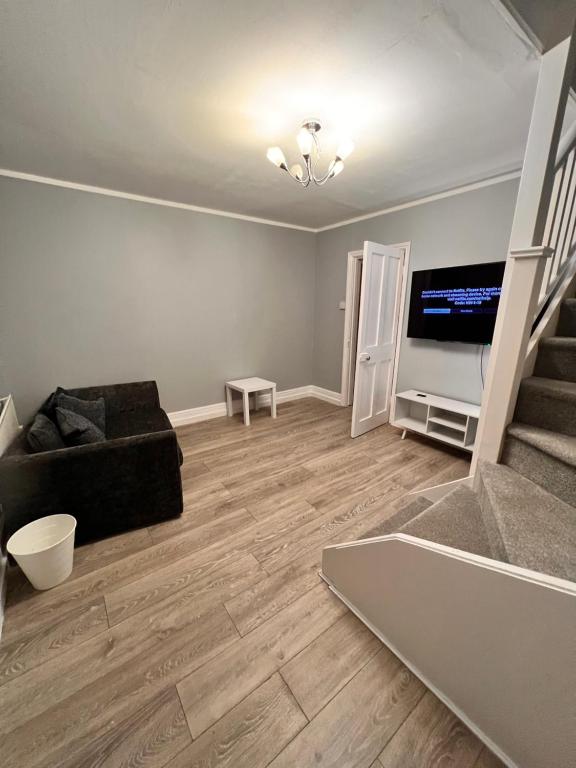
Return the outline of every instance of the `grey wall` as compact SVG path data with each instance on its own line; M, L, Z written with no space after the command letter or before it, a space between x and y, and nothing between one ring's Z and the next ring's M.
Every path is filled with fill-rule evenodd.
M312 384L315 234L3 178L0 182L0 381L3 391L13 392L20 421L24 421L55 386L78 386L153 378L157 379L163 404L170 412L222 401L224 380L253 374L270 378L282 389Z
M340 391L341 377L344 312L338 309L338 302L345 297L347 251L361 249L365 240L388 244L411 241L410 270L501 260L505 259L512 222L518 182L513 180L406 209L321 233L317 237L314 367L314 384L335 391ZM431 393L479 403L481 398L480 360L478 346L406 339L407 313L404 319L399 369L398 391L411 388L422 389Z
M411 269L505 259L517 187L515 180L316 234L14 180L0 177L0 392L13 392L20 420L24 421L56 385L73 386L156 378L165 409L174 411L222 401L225 379L257 374L276 380L280 389L315 384L334 391L340 391L344 313L337 306L345 294L347 251L361 248L364 240L391 243L412 240ZM416 388L479 403L481 392L478 347L406 340L404 327L399 373L399 389Z

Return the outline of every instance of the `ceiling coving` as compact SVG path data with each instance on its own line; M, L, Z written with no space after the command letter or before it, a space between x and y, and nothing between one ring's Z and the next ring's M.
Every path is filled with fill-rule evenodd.
M297 141L305 166L305 172L299 163L288 167L283 151L277 146L268 148L267 157L274 165L288 173L290 177L305 188L309 186L311 182L318 186L322 186L329 180L337 176L344 168L344 161L352 152L354 148L353 141L347 140L339 146L324 175L316 176L314 170L314 165L319 159L321 154L317 136L321 128L321 124L316 120L305 120L297 137Z
M494 0L293 0L271 6L269 0L170 0L82 0L51 2L44 0L2 3L0 30L0 169L314 229L325 227L445 190L517 170L521 165L539 68L538 56L506 21ZM302 192L307 169L294 139L304 118L319 118L321 159L312 154L313 175L322 180L336 156L341 138L351 137L357 145L341 176ZM284 149L287 167L302 165L302 183L272 169L264 159L267 146Z

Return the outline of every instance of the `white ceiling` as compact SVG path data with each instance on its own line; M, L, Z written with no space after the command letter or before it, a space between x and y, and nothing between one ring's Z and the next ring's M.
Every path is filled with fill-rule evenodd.
M504 20L494 0L185 0L10 0L3 2L0 23L1 75L0 164L3 168L317 228L404 201L518 168L521 163L538 69L536 53ZM267 145L278 144L296 161L295 134L303 118L317 116L325 126L321 136L328 160L339 135L350 135L358 145L343 174L323 188L301 189L265 159Z

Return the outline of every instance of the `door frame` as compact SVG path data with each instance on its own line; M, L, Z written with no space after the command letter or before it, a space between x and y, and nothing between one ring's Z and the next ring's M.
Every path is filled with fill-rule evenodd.
M390 417L388 423L392 424L395 419L395 412L398 372L405 311L406 308L411 249L411 240L397 245L404 249L404 262L401 279L401 290L398 314L397 334L396 334L391 393Z
M348 251L345 308L341 388L341 406L352 406L354 388L350 386L352 373L356 368L351 366L352 359L356 360L357 347L353 356L350 342L355 337L357 346L358 312L360 297L360 263L363 259L363 250ZM406 299L407 282L410 260L411 240L399 243L385 244L394 247L404 249L402 274L401 278L399 311L393 365L393 369L390 422L393 421L398 368Z
M363 250L348 252L346 288L343 347L341 389L341 406L352 406L353 392L352 378L355 372L355 365L357 349L352 348L357 345L358 317L361 283L361 263L363 259Z

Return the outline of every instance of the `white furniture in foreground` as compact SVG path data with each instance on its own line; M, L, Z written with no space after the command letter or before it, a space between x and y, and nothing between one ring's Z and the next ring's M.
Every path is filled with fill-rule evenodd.
M244 425L250 425L249 399L249 395L253 393L254 405L254 409L257 410L257 398L259 392L269 392L271 400L271 414L272 418L276 418L276 383L271 381L256 377L230 381L225 384L226 392L227 415L232 417L233 411L232 390L238 391L242 393L243 401Z
M403 439L407 430L416 432L468 451L473 451L480 414L480 406L466 402L438 396L415 390L408 390L395 395L394 418L391 425L404 429Z
M66 514L55 514L41 518L29 523L14 533L7 542L7 550L15 559L35 589L46 590L58 585L70 576L73 566L75 532L77 521L73 516Z
M0 457L2 455L19 432L19 426L13 401L12 396L8 395L7 397L0 398Z

